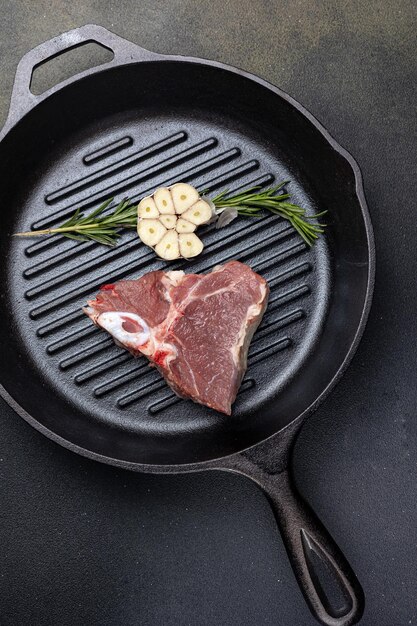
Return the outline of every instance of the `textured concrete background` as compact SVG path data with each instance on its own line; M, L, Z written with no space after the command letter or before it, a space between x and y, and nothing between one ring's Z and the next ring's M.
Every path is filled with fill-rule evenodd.
M415 139L416 67L416 3L388 0L379 2L281 1L143 1L1 2L0 123L6 117L16 63L27 50L61 32L86 23L98 23L150 50L214 58L260 74L290 93L312 111L361 164L375 229L378 265L375 299L368 327L355 360L335 392L307 424L297 444L294 463L297 482L350 559L364 587L368 604L362 626L404 626L417 623L417 480L416 315ZM314 623L294 582L266 500L254 486L241 478L218 474L171 478L132 475L94 464L62 450L30 429L2 403L0 407L1 497L0 623L4 626L51 625L234 625L308 626Z

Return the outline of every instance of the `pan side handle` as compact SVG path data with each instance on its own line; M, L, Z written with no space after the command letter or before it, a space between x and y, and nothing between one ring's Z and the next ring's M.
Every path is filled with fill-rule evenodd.
M298 493L286 465L286 455L281 456L282 461L277 463L272 472L270 464L267 468L262 454L256 455L262 462L257 462L248 451L228 458L220 469L236 472L250 478L259 485L268 498L272 508L297 581L312 613L319 622L326 626L350 626L360 621L364 608L364 596L362 588L349 564L337 545L316 515Z
M99 69L134 62L156 60L164 56L144 49L139 46L120 37L101 26L92 24L84 26L71 30L39 45L23 56L17 67L8 116L0 137L4 136L11 127L39 102L63 86L71 83L80 78L94 73ZM97 67L90 68L71 77L39 95L33 94L30 89L33 72L36 68L65 52L88 43L97 43L110 50L114 55L112 60Z

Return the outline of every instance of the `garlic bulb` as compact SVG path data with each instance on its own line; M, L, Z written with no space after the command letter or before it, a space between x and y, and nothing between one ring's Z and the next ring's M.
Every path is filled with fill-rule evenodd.
M189 184L183 183L178 183L169 188L158 188L152 196L148 196L140 201L138 207L138 223L137 230L139 237L144 244L154 248L157 255L166 260L174 260L180 258L191 258L200 254L204 247L202 242L194 232L199 226L211 222L213 218L213 209L210 202L200 197L197 190Z

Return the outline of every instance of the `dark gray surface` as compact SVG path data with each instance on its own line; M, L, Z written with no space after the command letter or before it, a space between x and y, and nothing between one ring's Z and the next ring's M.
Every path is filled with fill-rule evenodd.
M358 3L266 2L233 2L207 4L191 2L131 2L2 3L1 39L0 118L5 119L16 63L28 49L60 32L94 21L141 45L162 52L204 56L237 65L269 79L304 103L357 158L362 168L376 236L378 265L374 304L362 344L342 383L304 428L296 448L294 467L298 485L344 550L362 583L368 600L362 626L400 626L417 623L417 521L416 329L415 172L415 18L411 2ZM2 547L0 582L0 624L7 626L40 625L221 625L259 624L305 626L314 623L296 586L266 500L254 485L238 477L217 473L174 478L133 475L89 462L57 447L30 428L2 403L0 426L0 540Z

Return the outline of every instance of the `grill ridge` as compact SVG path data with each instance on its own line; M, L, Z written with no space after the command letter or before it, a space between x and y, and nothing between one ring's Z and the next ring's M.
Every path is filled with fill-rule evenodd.
M83 348L74 354L68 356L60 361L59 368L64 371L77 364L104 350L114 346L114 342L112 341L110 337L104 337L94 342L93 344Z
M119 353L114 356L110 358L106 358L103 362L87 369L80 373L74 376L74 382L79 385L80 385L96 377L110 369L116 365L124 364L132 360L132 356L124 351L123 353Z
M140 259L128 262L123 266L118 268L117 272L104 274L85 283L80 287L76 287L66 293L65 296L58 296L47 301L30 311L30 317L35 320L72 301L97 289L97 286L107 282L115 282L127 276L133 271L137 272L141 268L146 265L155 253L151 252ZM307 250L304 243L296 243L277 252L275 259L282 259ZM290 226L276 232L264 239L263 243L275 243L288 236L293 236L292 228ZM246 259L256 252L259 246L255 243L248 247L243 254L239 255L241 260ZM227 244L225 237L223 240L214 244L212 249L207 245L207 252L216 252ZM237 253L231 253L226 257L222 258L222 262L226 262L233 259ZM234 244L242 238L237 238L233 232L227 239L233 239ZM207 271L219 263L215 261L204 267ZM181 265L173 264L173 268L184 267L183 262Z
M86 154L82 159L84 164L88 166L105 159L114 154L120 152L130 146L134 144L133 138L129 135L127 135L102 146L102 147L92 151Z
M128 241L122 242L109 253L108 249L103 250L93 258L81 264L79 264L71 270L64 271L49 280L42 281L37 285L29 289L25 293L25 297L29 300L36 298L43 294L53 290L68 282L76 279L80 276L102 266L104 262L112 261L131 252L140 247L140 242L136 236ZM152 254L147 254L146 259L151 258Z
M45 202L50 205L56 204L60 200L65 199L74 195L87 188L95 185L101 181L129 168L145 160L149 157L153 156L186 140L189 136L183 130L146 148L143 148L128 156L101 168L92 173L86 175L69 184L59 188L45 196ZM182 155L183 151L177 154ZM217 142L212 145L217 145Z
M95 327L91 324L73 333L47 346L46 351L48 354L52 355L63 350L69 346L80 341L81 340L89 337L95 333Z
M97 203L111 196L113 196L130 187L143 181L143 182L171 168L173 168L214 148L218 145L218 141L214 136L207 139L195 143L171 156L157 162L158 163L136 172L132 172L127 176L122 179L112 183L102 189L89 197L88 206L92 206L92 203ZM68 210L70 207L65 207L47 218L33 223L32 227L36 229L47 228L52 224L63 217L63 212ZM72 209L76 204L78 207L79 201L71 204Z
M94 396L98 398L104 396L136 379L138 374L142 374L142 376L147 373L156 375L156 370L151 368L147 359L143 358L138 366L120 374L101 384L94 389ZM159 381L160 377L158 377Z
M161 399L154 403L148 407L148 411L153 415L157 414L169 407L182 401L182 399L175 394L171 392ZM239 389L237 396L239 396L243 393L255 387L256 383L253 378L246 378L242 383Z
M63 327L67 327L67 325L78 321L84 318L84 314L81 310L77 309L51 322L39 327L36 333L38 337L44 337L55 332Z
M269 299L269 307L275 304L281 306L286 303L291 302L301 297L310 293L310 288L308 284L304 284L289 290L283 293L278 293ZM270 311L274 311L278 306L273 306L275 307L270 308Z

